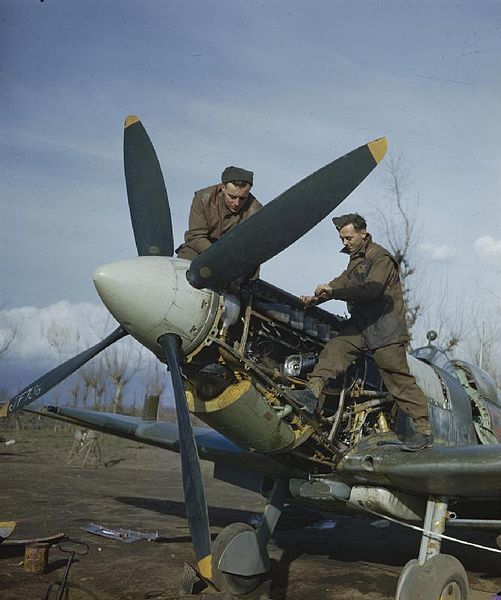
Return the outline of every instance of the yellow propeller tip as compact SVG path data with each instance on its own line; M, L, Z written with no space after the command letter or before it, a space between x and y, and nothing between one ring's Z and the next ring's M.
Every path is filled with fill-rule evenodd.
M140 121L139 117L138 117L135 115L128 115L125 120L125 128L126 128Z
M388 145L386 137L382 137L373 141L368 144L368 147L376 162L379 163L384 157L387 151Z
M198 561L198 565L199 571L202 576L207 579L212 580L212 555L208 555Z

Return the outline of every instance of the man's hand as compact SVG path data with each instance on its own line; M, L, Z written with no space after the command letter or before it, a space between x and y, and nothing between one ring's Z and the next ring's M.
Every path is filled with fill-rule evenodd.
M318 302L318 298L315 296L300 296L300 299L306 308L307 307L314 305Z
M314 296L300 296L300 299L305 306L306 307L318 304L329 299L330 299L332 290L329 284L319 284L315 290Z
M319 284L315 290L315 297L322 300L327 300L331 297L332 289L329 284L325 283L326 284Z

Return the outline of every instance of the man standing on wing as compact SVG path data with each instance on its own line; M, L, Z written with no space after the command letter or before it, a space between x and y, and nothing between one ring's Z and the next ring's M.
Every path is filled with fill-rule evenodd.
M179 258L192 260L203 252L227 232L262 208L261 204L250 192L253 182L253 172L234 166L229 166L223 171L220 184L214 185L195 192L189 216L189 227L184 236L184 243L176 251Z
M350 256L348 267L341 275L328 283L317 286L314 296L301 296L303 303L307 306L333 299L346 301L351 315L339 334L328 342L322 351L305 389L290 392L295 399L311 412L319 409L319 398L324 386L330 378L337 378L363 351L370 351L377 365L386 388L395 399L400 409L413 420L416 433L402 448L412 451L420 450L433 444L433 436L429 420L427 400L409 370L406 353L406 345L409 339L405 316L405 309L398 265L393 256L383 247L373 242L364 218L357 214L348 214L332 218L344 247L341 251Z

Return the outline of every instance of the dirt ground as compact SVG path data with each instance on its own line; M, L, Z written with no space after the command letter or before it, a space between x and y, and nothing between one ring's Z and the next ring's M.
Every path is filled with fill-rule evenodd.
M0 432L5 440L16 439L14 444L0 443L0 520L16 520L17 526L11 538L30 538L64 532L67 536L85 541L90 547L89 554L72 565L69 581L88 588L98 600L180 598L179 589L184 563L194 559L185 517L178 455L105 436L98 437L102 456L109 466L64 466L73 443L73 429L57 428ZM269 548L273 566L270 577L261 587L250 595L250 599L389 600L393 599L399 572L405 563L416 556L419 542L418 533L393 525L383 528L375 527L371 518L348 518L290 509L284 513ZM62 576L67 557L54 546L50 549L48 571L40 576L23 571L24 547L0 545L0 599L44 599L48 586ZM214 537L224 526L237 521L255 524L265 504L260 496L211 479L212 465L203 463L212 532ZM446 545L444 551L456 555L464 564L470 578L471 600L490 600L501 587L501 556L454 544ZM159 531L160 541L129 543L107 539L85 532L80 528L89 521L112 528L123 528L150 532ZM473 540L493 547L493 535L478 533ZM72 590L69 599L92 598L89 594Z

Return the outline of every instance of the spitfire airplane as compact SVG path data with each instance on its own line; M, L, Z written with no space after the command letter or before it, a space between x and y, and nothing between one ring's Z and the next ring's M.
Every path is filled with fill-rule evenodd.
M335 512L367 511L419 527L422 535L418 558L407 562L399 578L396 600L466 600L469 594L465 569L455 557L440 553L446 524L501 528L501 520L460 519L461 510L479 500L498 503L501 492L501 399L491 376L469 363L451 360L432 342L408 356L410 368L427 397L436 446L412 454L401 451L398 439L412 431L410 419L395 409L369 353L352 365L345 375L327 386L321 415L306 414L288 393L291 388L302 389L321 349L338 330L341 319L318 307L304 308L299 298L262 280L245 277L301 237L339 205L385 156L386 140L382 138L355 149L294 185L190 262L175 258L169 204L162 174L151 142L138 117L129 116L125 121L124 146L125 173L132 224L139 257L101 266L93 275L98 294L120 325L105 339L50 371L0 407L0 416L9 416L36 400L118 339L130 334L167 365L172 378L178 424L66 407L48 407L48 415L76 424L180 453L186 510L199 572L219 589L238 595L255 589L271 567L266 547L286 503ZM262 493L268 501L257 529L242 523L231 524L211 543L207 508L199 459L213 461L215 478ZM192 428L190 412L212 428Z

